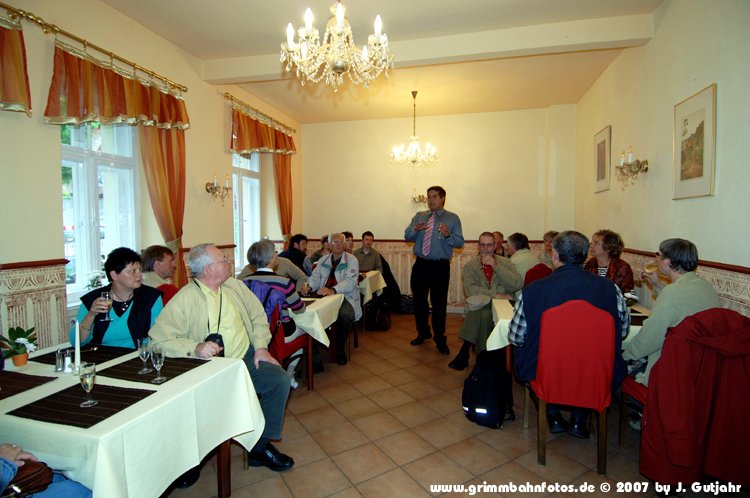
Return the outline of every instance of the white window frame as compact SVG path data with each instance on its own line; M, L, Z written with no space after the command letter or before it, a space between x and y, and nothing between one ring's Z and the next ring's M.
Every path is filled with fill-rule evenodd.
M252 244L260 240L261 228L261 180L260 153L254 152L248 158L235 153L232 154L233 220L233 228L235 248L235 271L240 272L247 263L247 251ZM245 191L248 183L254 184L255 198L247 198L253 193ZM246 205L248 201L252 204Z
M98 183L99 167L105 167L130 173L130 192L124 195L130 198L130 212L125 215L132 220L128 237L132 242L130 248L137 251L140 246L140 229L138 221L140 217L140 207L137 193L139 189L139 153L136 128L128 125L111 125L131 128L131 140L132 148L130 157L92 150L91 139L92 133L87 134L85 144L77 145L61 144L61 169L70 162L72 167L74 191L73 200L73 209L75 213L75 237L74 248L77 280L75 284L66 284L68 307L78 307L80 297L92 289L86 287L96 271L100 270L106 254L102 254L100 231L103 224L99 211L99 187ZM79 132L85 125L73 126L71 139L71 143L81 143ZM102 273L101 282L104 286L108 282ZM122 214L118 212L115 218L121 218ZM112 219L110 215L105 214L105 218Z

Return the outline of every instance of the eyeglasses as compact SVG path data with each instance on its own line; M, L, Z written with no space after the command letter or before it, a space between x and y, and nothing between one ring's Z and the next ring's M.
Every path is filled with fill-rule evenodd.
M221 259L222 260L212 262L211 264L222 264L220 263L228 264L229 262L228 256L227 258L226 256Z
M496 246L497 245L493 242L494 243L480 243L479 246L482 247L486 247L491 248Z
M346 242L344 241L338 240L334 240L329 243L332 245L342 245Z

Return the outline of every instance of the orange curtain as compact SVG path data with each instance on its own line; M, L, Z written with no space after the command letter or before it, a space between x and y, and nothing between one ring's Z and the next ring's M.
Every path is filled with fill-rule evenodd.
M184 130L190 126L184 101L173 94L163 92L154 86L122 74L121 70L91 58L86 54L58 42L55 48L53 73L44 120L49 124L74 124L90 121L98 121L104 124L123 123L138 124L142 163L156 220L166 244L177 256L178 264L173 283L179 287L187 282L185 265L182 256L182 243L186 170Z
M159 128L176 128L187 129L190 125L184 101L176 96L162 91L157 87L123 75L119 71L109 67L104 67L102 62L92 59L86 54L58 43L55 48L53 74L43 121L49 124L76 124L89 121L98 121L103 124L124 123L153 125Z
M284 239L287 240L291 234L292 210L293 206L292 197L291 172L291 155L276 154L274 157L274 168L276 183L276 190L279 208L280 223Z
M233 152L246 155L255 152L274 153L274 167L277 198L279 207L280 223L285 240L289 238L291 230L293 201L291 175L291 154L297 153L293 138L285 133L257 120L233 107L232 112L232 133L230 143L230 148Z
M161 129L151 126L139 126L141 157L146 177L151 202L160 231L168 247L175 253L177 260L177 270L174 277L174 284L181 288L187 281L187 275L182 254L182 241L185 198L185 149L184 130L176 128L170 129Z
M25 112L30 118L31 114L31 102L28 78L24 39L21 26L13 22L0 19L0 109L4 110Z

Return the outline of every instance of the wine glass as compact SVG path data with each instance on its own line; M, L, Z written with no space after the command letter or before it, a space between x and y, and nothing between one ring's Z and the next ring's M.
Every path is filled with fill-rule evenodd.
M148 367L146 363L151 355L150 344L150 338L143 338L138 340L138 350L139 356L143 363L143 368L137 373L143 375L153 372L153 369Z
M658 267L655 261L652 261L646 265L645 270L648 273L652 273L658 270Z
M85 363L80 366L80 382L87 395L87 400L81 403L80 407L86 408L96 406L99 401L92 399L91 392L95 384L96 372L96 368L95 363Z
M165 382L169 378L165 377L162 377L160 372L162 367L164 363L165 357L162 347L158 345L154 345L151 349L151 361L154 367L157 371L157 377L151 380L151 383L158 384Z
M109 312L112 307L113 302L111 292L106 291L101 293L101 297L105 300L107 307L107 311L104 315L104 317L100 318L100 321L112 321L109 315Z

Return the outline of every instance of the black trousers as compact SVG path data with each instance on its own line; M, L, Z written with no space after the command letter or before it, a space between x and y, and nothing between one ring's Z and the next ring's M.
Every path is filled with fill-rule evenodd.
M450 276L450 260L428 260L417 257L412 269L411 278L411 285L414 302L414 309L417 332L420 337L429 338L431 334L428 318L429 313L428 294L432 305L432 331L436 344L446 344L445 329L447 300Z

